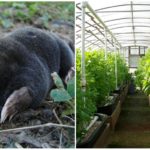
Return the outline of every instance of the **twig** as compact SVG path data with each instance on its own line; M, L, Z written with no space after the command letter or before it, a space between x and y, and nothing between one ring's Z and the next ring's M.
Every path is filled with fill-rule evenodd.
M56 113L55 109L53 109L53 112L57 120L61 125L62 123L62 121L61 121ZM64 129L63 127L61 131L65 134L64 135L68 140L68 135L67 137L66 132Z
M62 137L63 133L62 135L63 129L61 129L60 139L60 143L59 148L62 148Z
M42 146L42 148L51 148L51 146L47 143L43 143Z
M31 129L43 127L52 126L61 127L66 128L70 128L74 129L76 127L67 125L52 123L45 123L47 124L35 125L36 126L23 127L12 129L0 130L0 133L7 132L15 131L20 130Z
M66 115L63 117L69 119L74 123L75 122L72 118Z
M20 144L16 142L15 144L16 148L23 148Z
M40 142L35 139L32 137L30 137L26 135L26 136L23 137L17 140L20 140L20 143L28 143L26 144L31 145L35 148L41 148L42 147Z
M53 112L57 120L60 124L63 124L62 121L61 121L56 113L55 109L53 109Z

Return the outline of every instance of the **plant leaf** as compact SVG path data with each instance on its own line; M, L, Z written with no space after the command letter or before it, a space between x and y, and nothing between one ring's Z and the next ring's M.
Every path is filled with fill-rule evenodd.
M55 102L63 102L71 100L72 98L65 89L55 89L50 92L50 96L54 101Z
M74 98L75 94L75 78L74 77L68 81L67 86L67 90L68 92L71 96L72 97Z

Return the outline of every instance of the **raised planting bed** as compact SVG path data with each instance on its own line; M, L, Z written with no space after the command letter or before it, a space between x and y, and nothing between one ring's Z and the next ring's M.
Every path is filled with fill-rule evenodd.
M119 100L118 97L120 95L116 94L110 94L112 95L108 97L109 100L107 101L109 102L104 105L105 106L97 107L97 113L101 113L106 114L109 116L112 114L115 109L117 104Z
M119 97L121 104L121 106L124 101L128 92L128 86L129 88L128 84L126 84L124 85Z
M117 96L118 101L122 102L121 103L121 106L124 101L128 92L129 86L129 84L125 84L123 85L119 88L117 88L119 89L112 92L118 94L118 98Z
M122 90L123 92L124 85L119 86L115 91L114 89L113 93L121 94Z
M100 113L107 114L109 119L108 119L109 121L108 122L110 123L110 127L114 130L116 124L120 114L121 110L121 101L118 99L121 99L117 97L119 96L118 94L114 94L112 101L113 102L109 104L102 107L98 107L98 110L97 108L98 113Z
M150 94L148 97L149 105L150 107Z
M102 134L101 133L101 137L100 135L98 139L97 137L97 139L94 145L93 144L93 148L103 148L107 147L108 138L111 132L110 123L107 123L107 124Z
M97 147L97 148L101 147L105 147L106 141L107 140L110 133L110 125L111 124L107 123L108 119L107 115L101 114L95 114L99 117L98 118L90 127L90 129L88 126L88 130L87 132L84 136L82 140L78 141L77 146L77 148L92 148Z
M121 110L121 102L119 101L117 105L115 110L114 111L111 115L110 117L109 115L109 119L108 119L110 123L111 129L114 130L119 117Z

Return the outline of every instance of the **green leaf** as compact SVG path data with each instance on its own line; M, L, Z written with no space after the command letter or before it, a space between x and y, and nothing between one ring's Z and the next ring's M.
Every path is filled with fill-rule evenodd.
M13 26L13 25L12 21L8 19L3 19L5 20L1 20L1 23L3 27L7 29Z
M17 9L24 8L26 7L25 3L21 2L22 3L18 2L16 2L12 4L12 8L13 7Z
M74 109L70 108L66 109L68 110L63 111L61 116L63 117L66 116L74 114Z
M74 77L68 81L67 86L67 90L68 92L71 96L72 97L74 98L75 94L75 78Z
M55 89L51 91L50 96L54 101L55 102L65 102L71 100L72 98L65 89Z

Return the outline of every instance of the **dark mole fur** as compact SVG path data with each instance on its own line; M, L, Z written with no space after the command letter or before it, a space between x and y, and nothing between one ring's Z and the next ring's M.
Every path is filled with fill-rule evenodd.
M0 108L3 106L6 100L10 95L14 91L22 87L26 86L28 89L32 99L31 107L33 108L37 107L40 103L46 96L53 85L53 82L51 76L51 72L57 72L63 80L71 67L74 66L74 56L73 52L70 47L66 42L56 35L54 33L43 31L39 29L31 27L26 27L24 28L20 28L15 31L10 33L4 37L0 39Z

